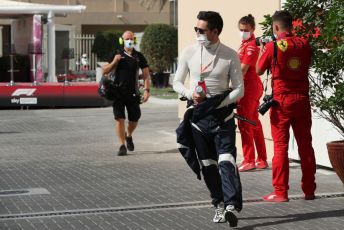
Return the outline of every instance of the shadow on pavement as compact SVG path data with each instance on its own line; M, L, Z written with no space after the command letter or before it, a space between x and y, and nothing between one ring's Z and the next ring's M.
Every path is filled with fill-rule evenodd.
M340 217L344 216L344 208L339 210L324 211L318 212L314 212L298 214L294 214L285 216L279 216L259 217L254 217L240 218L239 221L242 220L248 220L267 219L271 219L276 218L280 219L283 218L283 220L271 221L265 223L261 223L248 226L239 227L236 229L246 230L250 230L254 229L258 227L272 226L272 225L276 226L280 224L295 222L301 221L305 221L313 219L323 218L336 217Z

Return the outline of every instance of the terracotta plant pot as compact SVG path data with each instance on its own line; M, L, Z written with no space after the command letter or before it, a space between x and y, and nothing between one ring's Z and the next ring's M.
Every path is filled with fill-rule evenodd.
M340 141L336 141L327 143L327 146L329 158L333 168L341 180L344 185L344 140Z

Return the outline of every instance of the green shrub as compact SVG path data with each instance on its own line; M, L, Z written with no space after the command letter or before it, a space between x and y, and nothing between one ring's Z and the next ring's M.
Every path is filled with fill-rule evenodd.
M119 42L119 38L121 37L123 33L122 31L114 30L107 30L109 31L99 32L97 33L95 39L94 43L92 47L92 52L96 54L99 61L107 61L108 57L109 59L109 54L113 51L120 48Z
M177 56L178 41L177 37L178 37L176 28L170 25L164 24L151 24L144 29L144 34L142 38L141 46L140 47L142 52L145 56L149 64L151 70L155 72L161 73L169 69L175 60Z

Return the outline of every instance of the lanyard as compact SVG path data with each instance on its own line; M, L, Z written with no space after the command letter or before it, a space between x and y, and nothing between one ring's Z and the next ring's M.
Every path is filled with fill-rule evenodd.
M271 95L273 95L273 89L274 81L273 76L275 69L275 68L277 64L277 46L276 41L274 41L273 54L273 67L272 65L273 70L272 71L268 69L267 71L266 78L265 82L266 84L264 88L264 95L266 95L268 80L269 80L268 75L269 77L269 72L271 72L271 86L272 90Z
M201 47L200 64L200 81L204 81L204 77L202 75L211 65L214 61L217 55L218 51L218 50L220 43L219 43L216 48L215 54L214 54L212 59L207 65L203 67L203 44Z

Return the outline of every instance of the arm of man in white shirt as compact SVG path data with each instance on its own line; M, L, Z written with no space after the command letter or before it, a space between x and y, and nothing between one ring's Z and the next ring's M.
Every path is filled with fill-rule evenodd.
M184 50L184 51L179 58L177 71L176 71L173 82L173 87L174 91L187 98L190 100L192 99L192 91L191 91L184 86L184 84L186 77L189 72L189 70L187 62L187 50Z

